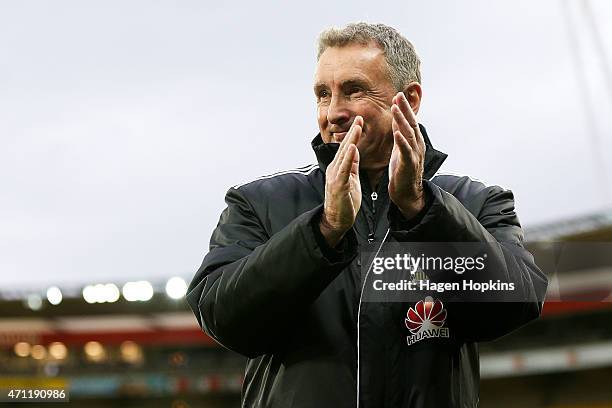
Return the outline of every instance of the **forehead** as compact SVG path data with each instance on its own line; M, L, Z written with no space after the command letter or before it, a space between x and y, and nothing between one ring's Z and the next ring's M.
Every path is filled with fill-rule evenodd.
M389 82L388 70L382 49L374 43L367 44L369 45L351 44L340 47L328 47L321 55L316 67L314 81L315 84L325 84L330 85L334 83L340 83L347 80L358 79L368 80L375 83L382 81Z

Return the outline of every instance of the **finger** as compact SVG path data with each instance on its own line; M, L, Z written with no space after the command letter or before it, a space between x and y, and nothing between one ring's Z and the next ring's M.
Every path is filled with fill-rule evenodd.
M355 125L360 124L359 119L363 120L360 116L356 116L351 124L348 131L347 130L347 134L340 143L339 151L343 150L346 147L349 137L354 129Z
M408 162L412 160L413 149L404 136L400 131L396 131L393 135L394 135L394 143L398 148L401 154L402 162Z
M404 93L402 92L396 95L399 107L406 118L410 126L413 130L415 134L415 139L419 147L420 152L425 150L425 145L423 137L420 130L416 116L409 103Z
M393 105L391 109L393 116L394 121L395 119L397 129L405 136L407 140L410 144L413 149L418 149L418 146L415 132L416 133L415 129L411 128L409 123L400 109L398 105Z
M363 130L361 125L357 124L356 124L350 137L345 148L345 152L352 144L356 146L359 141L360 138Z
M338 174L340 183L344 183L347 182L350 176L354 161L357 154L357 145L352 144L347 148L347 152L342 161L339 168Z
M356 152L354 157L353 158L351 169L351 174L354 175L359 176L359 166L360 154L358 148L356 148Z
M352 125L347 134L342 141L341 145L338 151L336 156L338 157L337 162L341 163L345 155L347 150L347 146L352 143L354 144L357 143L356 138L358 139L361 133L362 128L363 124L363 119L361 116L357 116L354 120Z
M353 121L348 131L347 130L347 134L340 143L340 144L336 157L341 158L345 153L347 144L349 143L352 134L353 134L355 126L358 125L363 125L363 118L360 116L356 116Z
M404 93L400 91L396 96L398 106L412 128L418 127L418 123L415 115Z
M356 124L354 131L349 141L345 150L346 154L342 157L342 161L340 161L338 174L341 182L346 182L350 175L355 157L354 155L359 153L356 145L358 141L361 134L362 129L360 125ZM358 153L354 153L355 150Z
M344 139L340 142L340 145L333 160L332 159L332 164L337 163L339 163L344 155L345 147L348 142L349 139L351 134L352 134L355 123L355 119L347 132L347 134Z

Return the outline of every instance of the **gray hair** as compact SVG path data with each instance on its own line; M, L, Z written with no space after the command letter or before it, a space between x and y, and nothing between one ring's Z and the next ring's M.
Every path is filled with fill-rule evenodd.
M383 51L388 66L391 81L397 90L401 92L407 84L415 81L421 83L420 60L412 43L400 34L395 28L382 24L371 24L364 22L358 22L349 24L341 28L332 27L321 32L318 39L318 45L317 62L327 47L341 47L356 43L366 45L374 40Z

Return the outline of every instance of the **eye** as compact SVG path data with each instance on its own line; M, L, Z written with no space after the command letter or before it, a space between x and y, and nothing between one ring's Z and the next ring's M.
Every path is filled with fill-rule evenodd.
M316 95L316 98L319 103L328 101L330 97L330 93L328 90L322 89L323 90L319 90Z
M364 90L362 87L358 86L351 86L348 90L348 95L353 95L362 93Z

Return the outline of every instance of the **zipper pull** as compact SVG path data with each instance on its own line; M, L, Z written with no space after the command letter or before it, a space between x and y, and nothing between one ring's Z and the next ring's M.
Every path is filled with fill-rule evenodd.
M372 192L371 196L372 202L372 211L374 215L376 212L376 207L375 203L378 197L378 196L377 192Z

